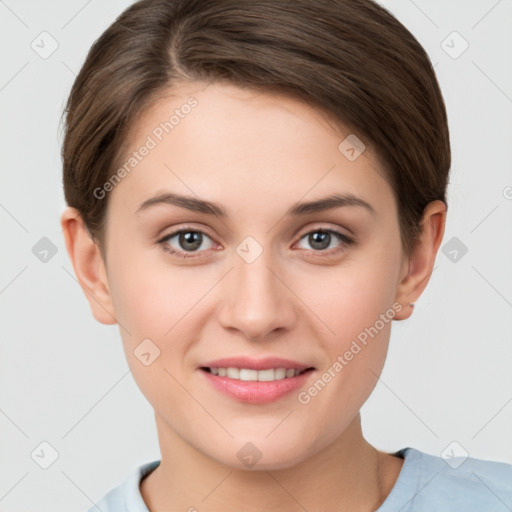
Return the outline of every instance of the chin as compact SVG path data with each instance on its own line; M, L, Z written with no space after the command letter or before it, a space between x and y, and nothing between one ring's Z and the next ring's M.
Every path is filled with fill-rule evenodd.
M218 462L234 469L252 471L270 471L286 469L293 467L303 461L306 457L304 442L299 439L295 440L289 436L286 443L283 442L283 436L277 437L273 440L265 439L265 436L260 437L254 436L251 442L246 434L242 441L236 440L229 441L229 446L218 453L210 453L210 456ZM234 456L230 455L234 452Z

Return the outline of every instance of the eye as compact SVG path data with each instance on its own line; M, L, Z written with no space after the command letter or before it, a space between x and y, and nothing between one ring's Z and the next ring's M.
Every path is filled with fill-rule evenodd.
M354 241L350 238L342 233L332 229L317 229L307 233L301 237L300 241L305 240L312 247L314 252L321 252L325 251L330 254L336 254L341 251L345 251ZM337 248L336 246L332 252L332 244L337 242L339 242Z
M202 247L206 249L212 248L213 243L210 237L205 233L199 230L185 228L168 235L158 241L164 250L180 258L186 258L195 257L195 254L186 254L191 253L202 252L198 250ZM210 241L206 248L204 247L204 243L206 239ZM171 242L174 238L174 244Z
M186 258L197 257L196 253L202 252L201 247L205 250L212 248L214 244L209 235L200 230L189 228L184 228L167 235L158 241L164 250L179 258ZM329 255L337 254L346 250L354 241L350 238L342 233L332 229L316 229L303 235L299 241L306 240L310 245L314 253L325 252ZM338 242L338 245L333 249L332 244ZM205 241L209 241L204 247Z

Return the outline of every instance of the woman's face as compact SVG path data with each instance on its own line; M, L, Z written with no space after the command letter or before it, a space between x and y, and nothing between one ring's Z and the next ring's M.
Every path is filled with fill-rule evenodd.
M257 468L287 468L316 453L340 436L355 418L377 382L386 357L392 318L403 306L394 300L407 263L401 251L397 209L391 188L378 170L380 165L369 149L355 145L349 131L342 132L312 107L292 98L269 94L257 94L228 85L183 84L139 119L125 161L125 171L110 193L106 239L108 283L129 366L138 385L155 410L159 432L182 438L188 445L222 463L243 468L258 460ZM325 208L303 206L335 195L356 197L362 202L324 204ZM141 207L148 200L167 193L188 198L175 202L154 202ZM252 369L241 373L219 370L216 376L203 368L215 366ZM281 369L310 369L296 378ZM246 359L241 361L216 361L228 358Z

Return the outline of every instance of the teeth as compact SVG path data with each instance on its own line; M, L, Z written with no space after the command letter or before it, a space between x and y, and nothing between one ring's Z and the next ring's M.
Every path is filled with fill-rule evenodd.
M266 369L268 370L263 370L256 372L257 374L257 380L262 381L271 381L275 380L275 370L273 369ZM292 373L294 373L294 370L292 370Z
M261 370L260 371L251 369L228 367L229 368L214 367L208 368L212 374L233 379L245 381L263 381L267 382L289 378L299 375L301 370L280 368Z
M278 380L284 379L286 376L286 369L284 368L279 368L275 370L275 379Z
M227 377L230 378L235 379L239 379L240 377L240 371L238 368L228 367L227 370Z

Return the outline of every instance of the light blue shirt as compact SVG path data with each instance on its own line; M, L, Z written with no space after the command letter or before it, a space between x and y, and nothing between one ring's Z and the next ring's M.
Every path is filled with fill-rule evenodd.
M441 457L431 455L410 447L398 450L397 455L405 459L397 480L389 495L376 512L507 512L512 510L512 464L490 461L473 458L461 459L450 459L450 464ZM97 503L97 507L90 508L87 512L149 512L142 498L139 488L140 480L159 465L161 461L154 461L140 466L120 485L111 490Z

